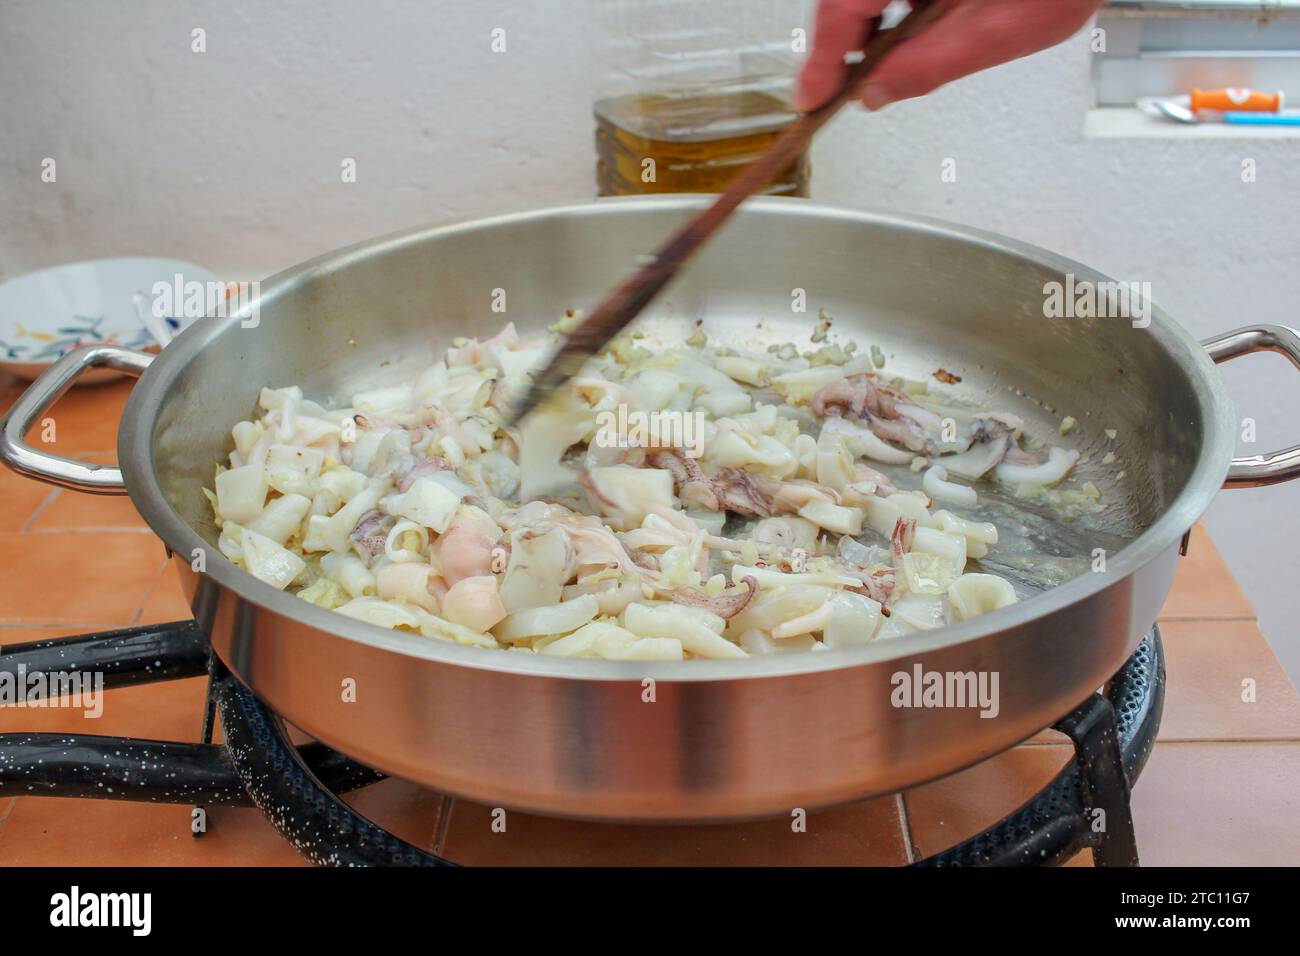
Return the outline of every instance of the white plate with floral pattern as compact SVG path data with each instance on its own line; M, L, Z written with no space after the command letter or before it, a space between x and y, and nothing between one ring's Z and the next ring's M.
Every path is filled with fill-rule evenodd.
M159 345L138 316L137 293L143 295L146 309L163 300L168 306L158 318L173 335L196 319L176 314L183 310L170 307L175 298L172 294L160 295L163 285L169 290L195 282L207 284L216 280L211 273L189 262L168 259L131 257L81 261L29 273L0 284L0 369L30 380L73 348L107 343L135 349L157 349ZM79 383L103 382L122 375L110 369L99 369L81 377Z

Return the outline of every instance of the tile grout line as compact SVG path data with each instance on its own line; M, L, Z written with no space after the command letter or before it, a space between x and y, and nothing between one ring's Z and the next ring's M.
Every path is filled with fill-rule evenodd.
M12 796L9 800L8 805L4 807L3 812L0 812L0 834L2 834L6 823L17 804L18 798Z
M1218 623L1247 621L1256 623L1259 619L1253 614L1249 615L1239 614L1231 614L1224 616L1215 615L1209 616L1204 615L1198 616L1186 616L1178 615L1158 617L1155 623L1158 625L1164 623Z
M1223 737L1215 738L1207 737L1166 739L1157 736L1156 744L1194 744L1275 743L1300 743L1300 735L1297 736L1267 737ZM1008 749L1031 748L1069 748L1073 745L1066 739L1061 741L1026 741Z
M73 628L92 627L98 629L110 629L125 626L119 622L111 623L84 621L32 621L10 620L8 621L0 621L0 629L37 628Z
M1156 745L1214 745L1245 744L1300 744L1300 736L1295 737L1238 737L1216 738L1194 738L1162 739L1157 736Z
M442 857L449 829L451 817L454 810L455 798L445 794L441 798L432 851L436 856Z
M65 528L35 529L24 533L36 536L47 536L63 534L96 534L101 533L122 534L126 533L133 534L153 534L152 528L146 527L115 526L96 526L80 528Z
M137 624L143 615L143 611L163 578L167 569L170 559L165 557L150 582L138 606L129 621L127 626L133 626Z
M899 792L896 796L900 823L904 842L904 847L908 864L915 863L918 858L918 851L913 839L909 816L906 805L904 792Z
M60 495L63 489L57 487L51 489L44 499L40 502L29 516L19 527L19 533L28 533L29 529L33 522L39 518L51 505L56 498Z
M1068 738L1063 737L1061 740L1027 740L1008 749L1008 751L1023 747L1044 748L1052 748L1057 747L1070 748L1074 747Z

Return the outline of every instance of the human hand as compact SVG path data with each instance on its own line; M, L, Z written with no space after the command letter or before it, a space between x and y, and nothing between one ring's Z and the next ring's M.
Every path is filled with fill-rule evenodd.
M946 0L950 8L937 22L901 44L875 68L856 96L868 109L876 110L894 101L920 96L958 78L1051 47L1075 33L1101 4L1103 0ZM869 38L871 22L888 4L888 0L819 0L813 48L801 74L794 105L805 112L830 98L843 83L845 54L862 49Z

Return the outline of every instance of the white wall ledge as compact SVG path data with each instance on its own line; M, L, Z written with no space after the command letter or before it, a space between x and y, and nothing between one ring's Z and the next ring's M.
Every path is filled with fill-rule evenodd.
M1086 114L1084 132L1087 139L1202 139L1225 140L1300 139L1300 126L1266 126L1227 124L1220 122L1209 122L1186 124L1152 116L1132 107L1091 108Z

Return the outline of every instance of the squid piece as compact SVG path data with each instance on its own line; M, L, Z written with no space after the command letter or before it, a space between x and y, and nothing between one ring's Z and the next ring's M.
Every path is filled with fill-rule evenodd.
M810 552L816 545L819 529L813 522L797 516L783 516L764 519L755 524L753 537L760 550L771 551L787 551L800 548Z
M683 649L699 657L723 659L748 657L744 650L721 635L725 623L722 618L702 609L675 604L652 605L633 603L624 610L622 626L638 636L652 638L669 638L679 640Z
M978 500L977 492L971 487L948 481L948 471L943 467L936 464L927 469L922 478L922 489L930 498L967 507L974 507Z
M1041 464L1040 460L1033 454L1020 448L1018 444L1013 441L1010 445L1003 460L1006 464L1018 466L1031 467L1035 467Z
M659 469L636 468L629 465L615 465L584 470L580 475L580 481L617 531L639 527L649 512L656 510L671 510L673 506L673 479L670 473Z
M428 456L415 463L401 475L397 483L398 492L406 493L419 478L442 472L448 472L453 471L453 467L446 457L439 456Z
M960 576L947 590L955 619L962 621L1017 603L1018 599L1010 583L1004 579L994 575L979 573L968 573Z
M812 411L819 419L834 414L862 419L873 417L897 418L899 404L907 405L912 404L910 397L904 392L894 387L880 382L874 374L861 371L821 388L813 395L809 403Z
M788 477L794 474L798 467L798 461L793 451L784 441L770 435L755 435L736 427L723 427L730 423L721 421L707 444L709 461L718 467L750 469L776 477Z
M1047 460L1041 464L1023 465L1004 462L995 468L995 475L999 480L1009 484L1044 487L1056 484L1063 480L1073 468L1080 456L1077 450L1053 446L1050 450Z
M488 515L479 509L463 505L456 513L445 533L439 536L432 547L444 580L452 586L464 578L487 575L493 572L493 552L501 540L500 530Z
M656 526L647 521L642 527L617 534L618 539L629 552L641 551L661 554L671 548L690 543L692 536L684 533L673 527Z
M413 425L407 422L403 422L393 418L386 418L356 411L351 417L357 429L361 431L382 431L386 432L398 429L421 430L423 426ZM363 398L359 395L355 399Z
M464 496L446 484L432 477L422 476L414 479L409 486L408 490L391 498L385 506L389 513L411 520L440 534L447 530Z
M931 527L919 526L914 529L912 543L909 551L923 553L940 557L947 561L959 572L964 569L967 559L967 539L960 534L951 534Z
M598 583L569 585L564 588L563 598L566 602L585 595L594 596L598 603L598 614L602 616L620 616L628 604L645 598L642 587L635 582L624 580L608 580Z
M798 509L798 515L831 532L843 535L855 535L861 533L865 516L863 509L838 505L822 499L815 499Z
M791 586L766 589L742 612L729 620L727 624L727 633L736 638L751 630L757 630L770 635L783 623L815 613L833 592L833 588L821 586Z
M786 620L771 629L771 636L778 640L789 638L804 634L820 633L830 624L833 608L829 593L826 598L815 610Z
M393 517L382 514L379 510L372 508L360 517L349 535L349 543L362 559L370 561L386 550L388 530L396 521Z
M956 455L944 456L939 459L946 472L974 481L982 477L997 466L1004 459L1010 445L1010 438L1007 433L979 437L967 451Z
M759 478L760 484L770 496L773 509L778 512L796 512L812 504L820 503L838 505L841 499L838 493L830 487L805 479L776 482Z
M855 587L861 584L861 576L848 574L829 566L820 566L806 572L790 573L773 568L736 564L731 567L731 575L734 583L738 583L746 576L753 576L763 588L784 588L805 585L839 588Z
M346 551L354 540L353 534L358 524L367 513L377 508L391 486L387 478L374 478L365 480L360 489L346 499L348 504L320 523L319 538L328 550L336 552Z
M268 490L262 464L257 463L226 470L217 475L215 483L216 495L216 510L220 518L242 524L250 522L260 514L263 508Z
M403 519L395 523L389 530L385 538L384 553L392 563L404 563L423 562L425 552L428 547L429 537L427 529L411 521Z
M834 593L828 602L831 607L830 618L823 630L822 643L829 648L840 648L867 644L875 638L883 618L882 603L868 596L849 591Z
M349 554L330 553L323 556L320 560L321 569L331 578L339 582L350 595L355 598L374 594L377 589L377 578L360 558Z
M520 471L518 465L502 451L490 450L477 458L469 460L464 466L465 475L481 494L502 499L512 498L516 493L520 483Z
M767 517L775 511L771 495L772 483L739 469L725 469L712 478L710 483L718 504L713 510L726 510L748 517Z
M967 544L967 556L976 559L986 556L990 545L998 544L999 534L997 527L991 523L973 521L961 518L945 510L935 511L933 517L938 529L952 535L959 535L965 537Z
M890 539L892 553L895 559L896 564L901 563L903 556L912 549L918 524L914 518L898 517Z
M872 417L868 422L870 430L879 438L896 443L913 452L931 454L937 451L936 445L921 425L913 419L903 417L892 419Z
M890 551L877 545L865 545L852 536L841 536L836 549L836 557L842 562L856 568L866 569L888 564L892 556Z
M410 562L387 564L375 573L376 589L380 598L387 600L402 600L421 607L431 613L439 613L439 603L437 597L430 589L430 580L433 576L433 568L429 565Z
M972 481L978 480L1003 461L1023 454L1015 443L1023 427L1023 420L1010 413L1000 412L987 414L972 421L971 438L965 451L955 455L941 457L940 463L951 473Z
M454 623L471 629L481 634L489 631L506 617L507 613L498 591L496 575L485 575L462 578L448 589L441 602L442 616Z
M312 498L315 483L323 468L325 453L319 449L298 447L275 443L269 447L265 461L265 476L269 486L284 495L297 494Z
M563 505L554 502L537 500L527 502L518 508L506 511L500 516L501 524L507 530L512 530L525 525L535 525L551 522L560 522L579 517L576 513Z
M778 641L762 630L750 629L741 634L739 640L740 646L752 656L761 656L808 651L816 641L811 635L805 635L803 639L797 638Z
M746 517L769 517L774 512L770 494L764 488L771 488L771 479L764 480L741 469L723 468L714 476L705 475L697 462L673 449L653 450L647 454L646 461L651 467L666 470L672 476L678 495L684 502L709 511L731 511Z
M910 462L915 455L907 449L901 449L889 444L870 429L861 429L861 454L871 460L885 464L905 464Z
M862 577L861 584L845 589L864 595L881 605L884 614L888 615L891 604L896 582L897 571L892 568L880 568L872 571Z
M846 485L843 491L843 496L847 502L852 498L875 496L885 497L895 494L899 491L887 476L873 468L858 461L854 466L854 476L852 481Z
M558 527L539 529L524 527L512 533L510 555L500 586L501 598L508 612L513 614L525 609L560 603L563 588L576 566L574 548L565 529Z
M311 506L311 500L301 494L286 494L268 503L262 513L247 525L248 529L266 536L282 547L298 531Z
M942 595L908 593L892 604L890 622L898 621L920 630L933 629L943 626L945 622L944 604Z
M692 588L678 588L667 591L663 595L675 603L706 610L725 620L729 620L744 610L754 598L759 588L758 581L752 576L745 576L740 583L747 589L741 593L724 593L715 597L708 596L705 592Z
M624 575L636 580L641 580L643 567L657 567L649 556L637 551L629 551L615 534L593 517L572 515L562 522L574 549L573 561L575 573L588 574L612 568Z
M812 396L810 407L818 419L833 416L847 417L865 421L870 431L879 438L895 442L912 451L932 453L938 449L926 425L938 420L936 416L917 406L905 392L882 382L871 372L859 372L824 387Z
M498 640L514 643L529 641L535 638L569 633L578 629L596 617L600 610L599 600L593 595L588 594L552 605L533 607L506 616L494 630L494 635Z
M860 503L865 513L867 525L880 534L887 537L892 536L898 520L901 516L912 519L920 526L934 526L934 520L928 510L928 497L920 492L901 492L883 498L873 497L865 499Z

